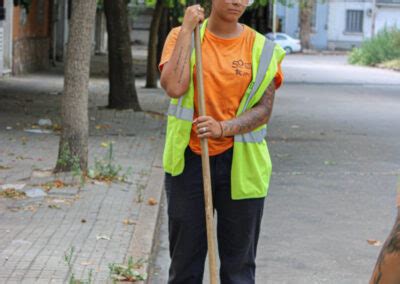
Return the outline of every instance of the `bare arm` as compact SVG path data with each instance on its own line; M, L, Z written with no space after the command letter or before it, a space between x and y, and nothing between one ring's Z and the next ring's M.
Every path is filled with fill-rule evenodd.
M274 100L275 96L275 85L273 80L260 100L257 105L245 112L241 115L233 119L226 121L221 122L223 129L224 136L232 136L236 135L250 132L260 126L264 124L268 123L272 113Z
M195 5L188 8L185 13L185 17L172 54L170 59L165 65L162 71L160 81L161 85L170 97L177 98L183 95L188 89L190 81L190 66L191 44L191 36L194 29L198 23L204 21L204 10L199 5Z
M275 95L275 84L273 80L260 100L255 106L239 116L229 120L218 122L214 118L207 116L198 117L194 122L197 126L198 134L198 138L220 138L224 136L233 136L239 134L248 133L262 125L268 123L272 112Z

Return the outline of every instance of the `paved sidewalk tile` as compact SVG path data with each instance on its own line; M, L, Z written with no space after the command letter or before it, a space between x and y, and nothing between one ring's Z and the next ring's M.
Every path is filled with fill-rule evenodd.
M160 154L158 150L163 143L165 119L164 114L169 102L160 90L147 90L138 88L141 103L145 112L117 111L98 108L106 103L107 82L97 79L91 81L90 94L90 137L89 142L90 168L94 165L96 159L104 158L109 150L103 145L113 140L113 153L114 163L121 166L124 170L130 169L128 176L128 183L114 183L88 182L81 189L76 185L59 189L53 187L45 198L16 200L0 197L0 283L64 283L73 274L78 279L86 280L92 270L94 283L106 283L109 279L109 263L123 263L131 253L132 240L141 210L147 206L144 190L149 182L154 162ZM45 184L33 185L38 181L48 182L58 178L68 181L68 176L49 177L41 179L32 177L32 173L39 170L52 169L55 165L58 149L59 137L56 133L44 134L29 133L23 130L30 129L36 125L39 118L50 118L53 123L59 123L59 107L60 96L53 94L62 91L62 78L57 76L42 74L19 78L11 78L0 86L2 103L0 110L0 187L5 184L26 184L26 188L44 188ZM70 272L64 257L73 249ZM132 220L134 224L124 224L124 220Z

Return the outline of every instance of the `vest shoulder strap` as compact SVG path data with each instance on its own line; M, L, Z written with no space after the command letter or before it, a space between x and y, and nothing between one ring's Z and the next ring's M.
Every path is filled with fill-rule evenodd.
M262 35L256 32L256 38L253 49L253 52L257 52L262 46L261 54L260 54L259 58L252 58L257 62L252 62L258 67L252 70L256 71L255 75L255 80L252 81L252 88L245 105L243 109L243 113L247 108L249 103L254 96L257 92L261 85L264 79L267 72L273 56L275 47L276 44L268 39Z

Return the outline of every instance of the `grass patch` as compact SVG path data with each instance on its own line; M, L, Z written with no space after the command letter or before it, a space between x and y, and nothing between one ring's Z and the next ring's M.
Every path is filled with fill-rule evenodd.
M399 71L400 71L400 59L396 59L392 60L386 61L377 65L379 66L377 67Z
M353 64L362 65L375 66L381 63L390 61L400 59L400 30L396 28L386 28L378 32L376 36L363 42L360 48L356 48L351 51L349 58L349 63Z
M113 155L113 142L110 142L103 145L108 148L106 156L102 159L95 159L94 167L89 169L88 174L89 178L105 182L112 182L117 181L126 182L131 169L129 168L124 173L121 166L115 163Z

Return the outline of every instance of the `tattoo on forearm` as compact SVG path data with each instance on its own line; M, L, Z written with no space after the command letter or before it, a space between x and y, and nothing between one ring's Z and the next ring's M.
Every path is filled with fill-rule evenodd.
M185 57L184 55L183 61L180 72L179 77L178 83L181 84L182 82L183 77L185 69L187 69L188 63L189 65L188 58L188 57L190 53L190 47L186 49Z
M270 117L272 113L273 106L275 93L275 85L273 81L267 89L265 93L258 103L252 108L241 115L231 120L225 121L223 122L224 134L226 136L232 136L249 132L262 125L268 122Z
M181 46L179 50L178 58L176 64L174 68L174 73L176 74L181 61L183 51L183 47Z

